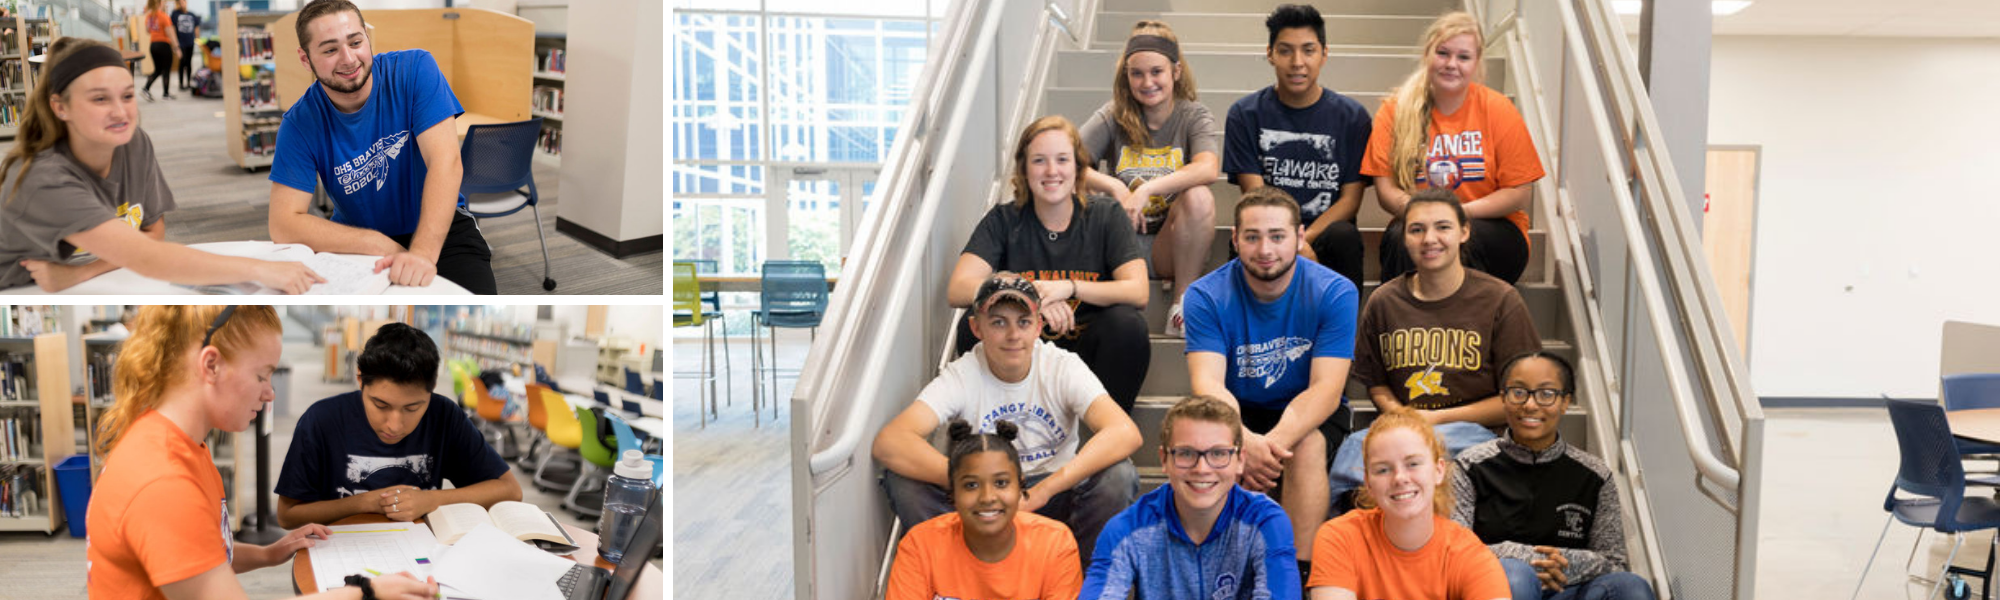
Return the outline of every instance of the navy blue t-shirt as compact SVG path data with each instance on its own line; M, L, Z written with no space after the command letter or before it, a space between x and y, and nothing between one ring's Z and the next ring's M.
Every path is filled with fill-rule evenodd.
M446 479L459 489L500 477L509 468L454 402L434 393L417 427L394 445L384 444L368 424L360 391L333 396L311 405L299 420L274 491L278 495L303 502L333 500L397 485L408 485L427 490L441 489Z
M1265 184L1288 192L1301 207L1303 221L1309 225L1340 199L1340 185L1366 180L1360 170L1373 128L1371 116L1358 101L1323 88L1318 102L1305 108L1292 108L1281 102L1275 89L1268 87L1237 100L1230 108L1225 123L1223 171L1233 183L1240 174L1260 175Z
M194 46L201 21L201 17L193 12L182 10L175 10L171 15L177 37L178 45L184 48L188 48Z
M409 235L417 229L427 166L414 138L433 126L464 111L430 53L421 49L376 53L372 67L373 88L364 106L352 114L340 113L316 81L285 114L281 123L270 181L309 193L315 192L315 182L323 182L335 208L331 221L392 236ZM461 192L458 202L462 206L466 200Z

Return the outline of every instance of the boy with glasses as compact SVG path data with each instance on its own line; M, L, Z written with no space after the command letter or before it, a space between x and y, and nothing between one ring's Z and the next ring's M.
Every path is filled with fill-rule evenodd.
M998 421L1011 421L1020 431L1015 441L1025 477L1020 509L1066 522L1075 536L1081 560L1087 560L1104 522L1129 505L1137 494L1137 472L1128 457L1143 443L1138 427L1115 402L1080 357L1041 339L1040 296L1034 283L1004 270L988 279L977 290L970 319L971 332L980 342L946 366L906 409L879 432L871 449L875 460L886 468L881 482L905 530L953 509L946 489L948 460L928 441L938 426L955 418L967 420L978 433L995 433ZM1095 433L1088 442L1079 444L1079 423Z
M1080 600L1124 600L1131 594L1146 600L1300 599L1301 587L1289 520L1281 507L1268 497L1235 485L1241 473L1242 424L1236 410L1225 401L1205 396L1194 396L1182 399L1169 410L1162 425L1161 459L1170 483L1149 493L1108 523L1089 566Z

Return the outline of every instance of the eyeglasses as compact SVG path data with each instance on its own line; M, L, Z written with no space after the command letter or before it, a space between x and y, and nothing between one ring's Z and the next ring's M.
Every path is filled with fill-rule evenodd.
M224 308L213 323L207 330L202 343L202 347L209 346L213 336L217 330L226 323L237 307L236 305L231 305Z
M1546 407L1553 406L1559 399L1568 395L1566 391L1554 389L1531 389L1516 387L1504 388L1502 396L1507 403L1518 406L1523 405L1532 397L1539 406Z
M1168 454L1177 468L1187 469L1195 467L1197 457L1205 457L1206 461L1211 468L1219 469L1228 467L1239 452L1239 448L1233 447L1214 448L1203 451L1184 447L1176 447L1168 450Z

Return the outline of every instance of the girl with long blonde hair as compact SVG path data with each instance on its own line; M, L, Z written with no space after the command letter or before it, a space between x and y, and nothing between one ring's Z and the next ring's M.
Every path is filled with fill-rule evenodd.
M240 432L246 430L275 395L270 380L280 361L282 324L271 306L149 306L141 308L112 374L115 403L98 426L96 443L106 459L93 491L87 517L90 597L111 598L235 600L247 597L235 574L287 563L295 552L333 534L325 525L298 528L269 546L233 543L223 483L205 441L212 431ZM326 599L360 599L368 589L376 599L418 600L435 597L436 585L396 573L307 597Z
M1107 172L1091 171L1087 188L1116 198L1139 233L1158 235L1151 249L1152 272L1172 279L1169 315L1165 333L1178 337L1182 331L1180 300L1187 287L1205 272L1205 262L1214 239L1215 202L1208 185L1217 179L1221 166L1221 127L1205 106L1197 102L1194 74L1183 58L1171 27L1160 21L1142 20L1134 25L1114 74L1112 100L1096 111L1081 128L1084 147L1112 165Z
M1472 220L1472 239L1464 253L1467 265L1513 284L1520 278L1529 256L1528 217L1524 211L1533 196L1529 186L1546 174L1519 112L1504 95L1482 84L1485 40L1476 20L1465 12L1452 12L1439 17L1425 32L1419 64L1400 87L1394 90L1378 112L1361 172L1374 178L1378 202L1390 215L1400 219L1412 193L1426 186L1454 191ZM1401 239L1400 227L1392 222L1379 245L1384 280L1414 269Z
M61 38L52 45L44 73L29 96L14 145L0 161L0 289L36 284L45 292L57 292L122 266L152 279L190 285L229 284L252 281L289 293L302 293L324 279L298 262L275 262L217 255L166 242L164 214L176 207L148 135L140 128L132 76L118 51L96 42L77 38ZM68 263L82 249L98 259L81 265Z

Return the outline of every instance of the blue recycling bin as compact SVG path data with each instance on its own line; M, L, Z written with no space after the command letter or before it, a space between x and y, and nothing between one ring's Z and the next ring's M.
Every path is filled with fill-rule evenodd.
M54 469L59 492L71 536L77 538L86 537L87 509L92 488L90 477L90 464L88 455L72 455L56 465Z

